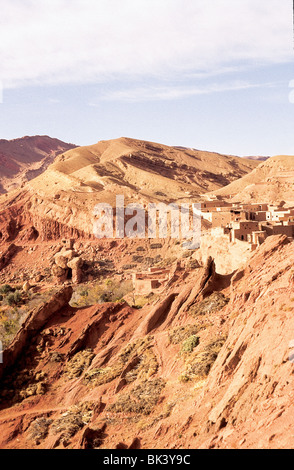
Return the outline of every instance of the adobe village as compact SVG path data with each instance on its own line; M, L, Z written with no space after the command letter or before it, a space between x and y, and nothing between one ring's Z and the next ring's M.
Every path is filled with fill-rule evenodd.
M289 241L293 241L294 233L294 207L288 208L284 207L285 203L284 201L277 205L253 203L252 204L230 203L215 197L201 204L201 209L199 212L201 219L210 222L206 227L205 237L208 237L216 243L226 243L229 251L231 250L229 244L234 244L244 257L244 249L248 252L254 251L264 242L267 237L275 235L285 235ZM149 268L148 272L133 273L133 282L134 288L137 293L148 293L157 291L162 288L174 274L174 270L154 268Z
M284 202L279 205L273 205L256 203L250 204L234 203L230 203L222 201L211 201L203 203L200 216L211 223L211 232L212 236L223 235L227 235L230 242L233 243L237 240L248 242L252 251L262 244L268 236L277 235L284 235L288 237L289 241L293 241L294 231L294 208L284 208Z

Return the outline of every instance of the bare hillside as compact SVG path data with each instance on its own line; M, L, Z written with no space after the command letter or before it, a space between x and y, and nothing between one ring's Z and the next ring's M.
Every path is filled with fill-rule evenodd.
M227 198L232 198L233 201L252 202L258 202L265 201L271 203L277 203L283 200L290 204L294 204L294 156L275 156L261 163L249 174L214 192L214 194Z
M75 147L75 145L66 143L59 140L51 138L47 136L27 136L21 138L10 140L0 140L0 193L2 193L15 189L44 172L53 161L58 154Z

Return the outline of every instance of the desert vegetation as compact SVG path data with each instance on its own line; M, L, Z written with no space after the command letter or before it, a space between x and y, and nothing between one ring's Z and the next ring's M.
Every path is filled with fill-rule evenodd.
M194 325L190 324L191 325L187 325L179 327L169 331L169 342L172 344L178 344L188 340L189 337L194 336L198 333L199 329L198 325Z
M189 310L189 315L196 317L200 315L210 314L214 312L218 311L225 307L229 301L229 299L225 297L223 293L219 292L215 292L203 300L191 306Z
M46 302L55 290L51 288L38 292L30 291L26 291L20 286L12 286L8 284L5 284L0 287L0 336L4 349L11 342L25 320L30 311Z
M109 366L102 368L93 368L86 372L84 378L84 382L92 387L110 382L122 374L128 364L129 366L124 377L127 382L132 382L138 378L142 380L149 378L156 373L158 367L158 363L155 355L152 349L153 336L146 336L128 344L117 357L117 358L113 360Z
M130 392L125 394L121 394L114 404L113 404L108 407L109 411L117 413L134 413L138 415L142 414L145 415L149 415L157 404L160 398L161 393L165 386L165 381L160 378L148 381L144 381L140 384L132 388Z
M194 351L194 348L200 343L192 335L188 340L184 348L186 353L190 353L185 356L185 370L180 377L180 381L184 382L193 381L204 379L208 376L209 372L226 340L226 337L218 338L213 340L206 345L202 349Z
M72 307L82 307L100 303L121 301L126 295L133 291L133 285L131 280L123 280L121 281L114 278L109 278L95 282L79 285L75 290L72 297L71 302Z

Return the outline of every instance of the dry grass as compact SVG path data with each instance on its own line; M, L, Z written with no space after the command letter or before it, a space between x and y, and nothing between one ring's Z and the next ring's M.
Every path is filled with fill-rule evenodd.
M20 286L12 287L7 284L0 287L0 336L3 348L7 348L12 341L24 322L28 315L33 309L45 304L51 297L54 290L49 289L45 292L40 293L40 292L35 293L30 291L25 293Z
M199 315L204 315L218 311L225 307L229 301L229 299L225 297L222 293L218 292L215 292L200 302L191 306L189 310L189 314L192 316L196 317Z
M28 430L28 439L29 439L35 442L36 445L40 444L40 441L45 439L46 438L48 434L49 428L52 422L52 419L48 419L43 417L39 418L38 418L32 422Z
M186 369L184 373L180 376L180 380L184 382L195 380L202 380L208 376L209 372L219 353L226 340L226 337L222 337L211 342L205 346L203 350L190 355L186 361Z
M195 336L196 335L191 335L191 336L184 341L183 341L181 349L181 354L190 354L194 349L194 348L198 346L199 342L199 337Z
M128 372L125 376L125 380L129 383L135 381L136 379L143 380L147 380L157 372L158 368L158 362L156 356L151 348L147 348L143 353L138 359L139 361L137 365Z
M185 325L187 326L179 327L170 331L168 335L170 344L177 344L181 343L187 339L191 336L197 334L199 330L199 327L195 325Z
M110 366L104 368L92 369L85 373L84 382L93 386L98 386L110 382L121 375L128 364L133 363L133 367L128 371L125 377L128 382L132 382L137 378L146 379L150 378L157 370L158 366L157 360L151 345L153 338L152 336L147 336L127 345Z
M79 377L90 365L95 355L91 349L86 349L82 351L80 351L71 358L66 365L65 371L65 375L66 375L68 379L71 379Z
M119 376L121 372L121 369L116 365L112 366L114 367L96 368L92 369L85 373L84 380L85 384L89 384L93 387L108 383L110 382Z
M133 285L131 280L120 281L116 279L108 278L101 281L90 284L79 285L74 292L71 300L70 305L74 307L82 307L92 305L99 303L110 302L115 302L120 301L128 294L133 291Z
M36 395L42 395L46 392L47 388L47 384L46 373L42 372L35 373L34 370L24 369L17 368L19 369L14 370L11 374L6 376L2 382L0 393L0 399L14 403L20 402L26 398Z
M68 411L62 414L59 418L54 421L51 427L53 434L60 434L60 442L66 442L78 432L82 428L89 423L91 419L93 414L94 404L90 402L84 402L84 403L71 407Z
M61 353L55 351L53 352L49 352L49 358L50 362L57 362L55 363L63 362L64 358L65 355Z
M60 434L60 438L63 440L67 440L76 434L85 424L82 419L82 416L80 412L78 413L69 411L63 414L59 419L54 422L52 426L52 430L54 434Z
M120 395L116 402L108 407L109 411L112 411L118 413L122 412L125 413L134 413L138 414L149 415L157 404L159 400L162 391L165 386L165 382L160 378L152 380L148 381L145 381L140 384L132 389L129 394L124 394Z

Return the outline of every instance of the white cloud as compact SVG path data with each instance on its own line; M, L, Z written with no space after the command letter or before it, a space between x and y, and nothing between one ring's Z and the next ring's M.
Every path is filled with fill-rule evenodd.
M48 101L50 104L58 104L62 102L58 99L56 98L49 98Z
M91 83L113 79L126 79L150 76L163 78L185 74L203 74L241 65L287 62L293 59L292 12L292 0L184 0L95 0L0 0L0 78L8 88L30 84Z
M199 86L177 86L173 85L167 86L154 86L130 87L126 89L112 90L103 92L96 100L92 100L89 104L91 106L99 106L100 101L118 101L135 102L157 100L173 100L191 97L193 96L224 92L245 90L255 88L273 88L281 84L281 82L255 83L251 83L243 81L233 81L235 82L221 83L216 83Z

